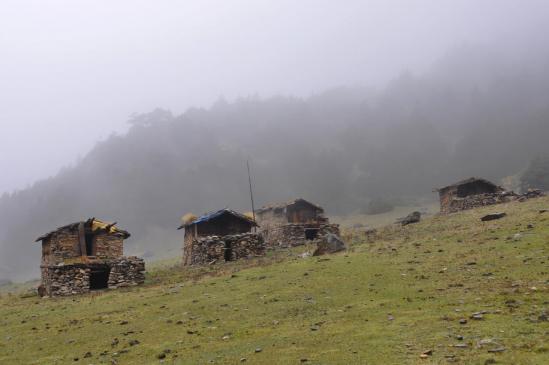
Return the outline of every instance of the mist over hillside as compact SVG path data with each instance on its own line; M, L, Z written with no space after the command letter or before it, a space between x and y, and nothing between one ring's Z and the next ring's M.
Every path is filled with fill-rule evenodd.
M161 257L162 251L179 247L182 237L176 230L181 216L187 212L199 214L209 210L227 207L245 211L250 209L246 163L249 158L252 165L256 205L301 196L325 206L328 214L345 214L363 210L371 199L386 198L395 200L430 195L432 188L474 175L496 180L521 172L535 156L549 152L549 64L547 54L523 55L519 66L508 53L490 52L473 47L460 47L444 56L428 74L418 76L404 71L383 90L376 91L361 87L341 87L304 98L277 96L266 98L255 96L228 102L221 98L208 109L191 109L178 116L162 109L131 117L129 131L124 135L113 135L100 143L74 166L60 171L57 176L36 183L27 189L3 195L0 199L0 277L21 280L39 275L40 246L32 243L37 236L61 225L90 217L116 221L133 235L126 247L131 254L154 250Z

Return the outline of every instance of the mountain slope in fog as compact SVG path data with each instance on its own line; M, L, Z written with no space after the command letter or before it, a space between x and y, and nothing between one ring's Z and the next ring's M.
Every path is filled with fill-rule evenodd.
M432 188L460 178L475 175L496 179L519 172L535 156L549 151L546 140L549 135L549 78L546 72L547 58L542 58L530 68L518 67L492 54L465 48L449 54L428 74L418 78L405 72L379 93L357 88L339 88L304 99L278 96L266 99L251 97L229 103L221 99L208 109L192 109L177 117L161 109L132 118L130 131L124 136L113 136L100 143L76 165L27 189L0 197L0 276L20 279L38 275L40 248L31 242L40 234L63 224L93 216L117 222L134 235L127 246L134 252L152 251L156 254L180 244L175 228L181 215L187 212L199 213L226 206L240 210L250 210L245 160L252 162L257 205L300 195L327 207L328 213L345 213L363 209L372 198L415 196L429 194Z

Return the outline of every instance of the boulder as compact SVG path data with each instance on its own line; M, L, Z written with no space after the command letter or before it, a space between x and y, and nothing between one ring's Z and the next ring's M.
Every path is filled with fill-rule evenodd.
M417 211L414 211L407 216L399 220L402 225L404 226L406 225L420 222L421 218L421 213Z
M341 238L334 234L327 234L321 238L317 245L317 248L313 254L313 256L317 256L327 254L335 253L346 249L345 243L341 239Z
M37 287L37 292L40 297L44 297L47 294L46 291L45 287L42 284Z

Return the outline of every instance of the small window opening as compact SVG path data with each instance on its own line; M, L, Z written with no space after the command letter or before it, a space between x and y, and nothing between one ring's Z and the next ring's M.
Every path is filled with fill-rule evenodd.
M224 260L227 261L231 261L233 260L232 253L233 255L231 243L229 242L225 242L224 251Z
M305 229L305 236L306 240L313 240L317 238L318 236L319 229Z
M108 283L110 271L110 267L103 267L99 268L95 268L91 270L90 275L90 290L99 290L108 288Z

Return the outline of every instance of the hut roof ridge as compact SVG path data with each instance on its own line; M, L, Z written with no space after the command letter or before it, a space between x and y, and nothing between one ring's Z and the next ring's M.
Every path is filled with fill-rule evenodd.
M299 202L304 202L322 211L324 211L324 209L318 205L311 202L305 199L301 198L295 198L295 199L284 202L278 203L270 203L256 210L257 212L273 209L280 208L284 208Z
M465 179L446 186L439 188L435 189L435 191L441 191L450 188L470 183L477 182L483 182L483 183L491 185L495 187L498 187L498 185L486 179L477 177L472 177Z
M244 220L248 221L257 226L257 223L252 219L240 213L233 210L226 208L224 208L219 210L206 213L200 216L194 220L188 223L180 225L178 229L186 228L184 227L200 223L205 222L218 217L224 214L230 214Z
M34 241L37 242L42 241L49 238L54 234L61 231L66 230L70 230L77 229L79 224L82 223L89 224L92 228L93 232L102 229L109 229L109 233L113 233L120 234L125 238L130 237L130 233L117 227L116 223L110 223L104 222L94 217L88 219L84 221L80 221L72 223L62 226L39 237Z

